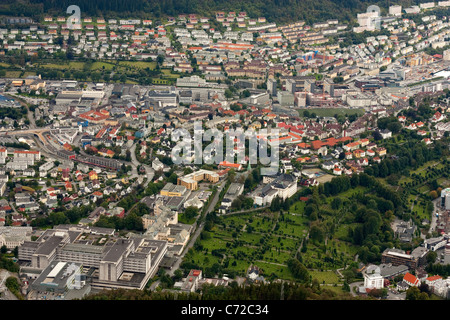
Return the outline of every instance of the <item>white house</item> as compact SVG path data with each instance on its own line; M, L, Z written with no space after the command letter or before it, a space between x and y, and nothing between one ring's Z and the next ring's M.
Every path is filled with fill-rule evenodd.
M364 273L364 286L365 288L374 289L380 289L384 287L384 279L381 275L380 272L381 272L379 267L377 266L372 265L368 267Z

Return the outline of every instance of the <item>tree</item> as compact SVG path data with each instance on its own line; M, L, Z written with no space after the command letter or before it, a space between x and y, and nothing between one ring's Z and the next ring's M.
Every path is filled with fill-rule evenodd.
M191 206L187 208L186 209L184 214L187 220L189 220L195 218L198 214L198 209L195 207Z
M373 136L374 140L378 141L383 139L380 132L378 131L374 131Z
M418 287L412 286L406 291L406 300L428 300L429 298L427 293L423 292L421 293Z
M438 198L438 196L437 191L434 190L429 193L430 196L433 200Z
M428 264L429 263L433 263L435 262L437 257L437 253L434 251L429 251L427 254L426 259Z
M98 82L100 80L101 76L102 75L98 72L94 72L91 74L91 78L93 82Z
M224 95L225 93L225 97L228 99L231 99L233 96L233 94L231 90L230 89L226 89Z
M6 245L3 245L0 249L0 253L3 254L7 253L7 249Z
M180 281L183 277L183 271L181 269L177 269L174 273L174 275L173 280L176 281Z
M133 212L129 213L124 219L123 224L124 222L124 227L128 230L144 231L143 230L143 225L142 218L138 216Z
M290 258L287 262L288 267L291 272L295 278L303 282L307 282L310 279L308 271L304 265L296 259Z
M313 241L322 242L324 241L324 233L323 229L319 225L315 224L311 227L310 232L310 237Z

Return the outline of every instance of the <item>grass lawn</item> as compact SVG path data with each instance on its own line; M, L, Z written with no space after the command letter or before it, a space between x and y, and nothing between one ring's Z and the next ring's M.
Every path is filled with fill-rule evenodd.
M444 186L442 187L446 187L450 186L450 180L447 178L443 177L438 179L437 180L438 184Z
M275 277L277 278L294 281L295 279L292 275L288 268L285 266L281 266L269 263L261 262L262 261L257 261L253 264L263 270L263 274L266 278L271 276L269 275L273 274L277 276Z
M426 207L422 205L420 200L419 199L416 205L415 204L413 210L413 214L414 214L421 219L429 219L431 218L429 214L426 211Z
M259 214L254 216L253 216L247 225L251 225L255 231L265 234L269 233L272 229L274 225L274 223L273 219L269 217L264 217Z
M8 78L18 78L20 76L21 72L22 71L6 71L5 77Z
M430 188L426 185L424 185L422 186L417 190L421 193L426 193L430 191Z
M247 270L251 263L247 262L249 261L238 260L231 258L227 269L233 270L241 274L245 274Z
M343 286L324 286L323 288L337 293L338 294L342 294L347 292L343 291Z
M84 66L84 62L71 61L67 64L59 64L55 63L43 64L40 66L42 67L50 69L71 69L82 70Z
M357 114L358 116L362 116L365 112L366 111L362 108L355 109L343 108L308 108L304 109L300 109L298 114L302 117L303 116L303 112L307 110L310 114L313 113L320 117L332 117L336 114L341 115L346 115Z
M359 186L353 189L350 189L346 191L339 194L338 197L340 197L343 201L345 198L349 198L355 194L360 193L366 192L365 191L366 188L361 186Z
M280 264L286 264L287 261L291 258L292 254L289 252L280 251L274 248L273 247L270 251L266 251L263 255L262 259L261 260L268 262L270 262Z
M274 248L281 248L281 250L286 250L295 252L299 246L301 241L302 240L296 240L288 238L284 238L283 236L273 236L268 239L267 244L270 246Z
M103 70L103 66L105 70L112 70L114 66L113 64L104 62L94 62L91 67L90 69L93 70Z
M28 71L24 73L23 78L30 76L35 76L36 74L37 73L33 72Z
M120 61L119 64L119 66L128 66L134 68L140 69L144 69L148 67L150 70L154 70L155 69L157 64L156 62L140 61Z
M298 238L302 238L306 235L308 227L303 224L299 224L291 221L287 222L280 221L279 224L279 228L275 233L287 236L289 236Z
M320 284L335 284L340 283L340 279L336 273L332 271L309 271L310 275L311 275L312 279L316 279L318 280Z
M359 223L354 223L352 224L340 224L336 231L334 235L335 238L340 239L345 239L348 235L348 233L350 229L354 229L358 224Z
M179 213L178 216L178 220L180 223L187 224L193 224L195 221L195 217L191 218L192 219L187 219L184 214L185 213Z
M243 241L250 245L257 246L258 246L261 244L260 239L264 236L260 234L243 232L239 238L239 240Z
M162 77L167 78L179 78L180 76L179 74L175 74L169 69L161 69L162 74L163 73Z
M219 238L214 236L207 240L202 240L201 244L203 245L204 249L208 249L210 253L212 250L219 249L224 249L226 248L226 244L228 241L221 238Z
M291 205L290 209L289 207L289 212L291 213L302 214L304 213L304 209L306 205L306 202L302 201L298 201Z

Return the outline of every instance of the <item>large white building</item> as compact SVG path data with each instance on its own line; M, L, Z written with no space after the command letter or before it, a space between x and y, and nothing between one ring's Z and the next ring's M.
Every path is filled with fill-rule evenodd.
M270 205L271 203L277 196L283 200L284 200L294 195L297 191L297 178L292 175L288 174L282 174L276 178L268 184L263 187L261 191L255 194L253 198L256 205L261 206Z
M19 248L19 261L29 261L32 268L43 270L49 266L53 261L57 261L80 264L85 268L96 268L97 276L93 278L92 286L96 288L128 288L143 289L149 279L155 275L161 261L167 250L167 241L152 240L137 236L128 239L114 237L114 229L100 228L93 228L69 225L67 228L63 225L48 230L35 241L25 241ZM88 234L99 239L111 240L109 245L97 245L80 242Z
M380 272L381 272L379 267L372 265L368 267L364 273L364 287L370 289L380 289L384 287L384 279L381 275Z
M19 150L15 150L14 153L14 160L22 161L26 161L31 163L34 164L34 161L39 161L41 157L40 151L35 151Z
M31 239L32 227L12 226L2 226L0 229L0 247L5 246L12 251L16 247L18 247L26 241L30 241Z
M4 164L6 161L7 153L7 149L5 148L0 148L0 164Z
M441 207L444 208L446 209L444 210L450 210L450 188L447 188L441 191Z
M394 5L389 7L389 15L400 16L401 16L402 12L402 6L400 5Z
M192 75L194 76L179 78L177 79L176 86L195 87L202 87L206 85L206 80L196 75Z

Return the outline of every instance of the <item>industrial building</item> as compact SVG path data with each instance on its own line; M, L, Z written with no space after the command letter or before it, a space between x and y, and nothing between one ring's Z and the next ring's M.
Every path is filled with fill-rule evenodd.
M44 271L56 261L76 264L82 266L87 276L87 280L93 288L128 288L143 289L150 278L155 275L162 259L167 250L167 241L151 240L140 237L134 237L130 239L119 238L114 235L114 230L105 228L92 228L80 226L61 225L47 231L35 241L25 241L19 248L19 260L25 268Z

